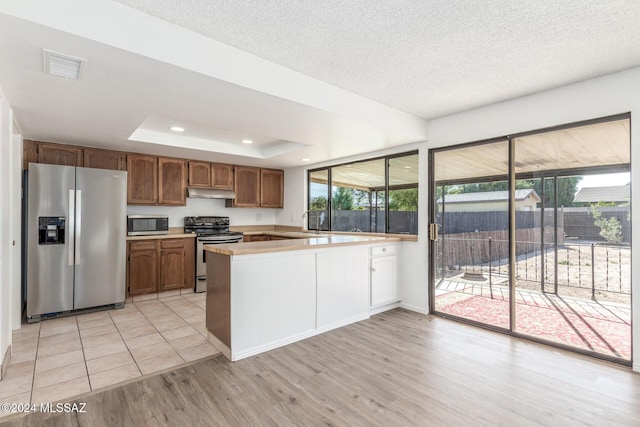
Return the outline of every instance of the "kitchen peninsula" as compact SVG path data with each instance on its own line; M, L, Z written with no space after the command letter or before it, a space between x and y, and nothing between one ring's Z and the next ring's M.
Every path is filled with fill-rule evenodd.
M366 319L370 316L373 300L370 286L373 262L379 254L384 254L393 260L392 268L380 269L386 276L384 282L393 285L393 295L384 302L389 307L398 302L395 286L396 281L395 256L399 238L371 236L327 235L316 236L309 233L296 233L298 238L261 242L251 242L228 245L207 245L207 278L206 324L210 341L230 360L235 361L352 323Z

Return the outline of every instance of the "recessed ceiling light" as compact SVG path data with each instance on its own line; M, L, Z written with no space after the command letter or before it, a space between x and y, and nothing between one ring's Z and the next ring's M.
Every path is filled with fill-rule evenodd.
M304 162L308 162L312 159L306 158L301 158L301 161Z
M252 140L248 139L243 139L241 142L244 144L252 144L253 142Z
M410 169L413 167L406 165L402 167L404 167L404 169Z
M185 129L183 127L177 126L171 126L170 129L171 130L175 132L184 132Z

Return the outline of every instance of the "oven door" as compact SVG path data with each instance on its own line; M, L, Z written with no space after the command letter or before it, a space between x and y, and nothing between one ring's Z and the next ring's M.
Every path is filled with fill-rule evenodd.
M206 252L204 249L206 245L221 244L238 243L242 241L242 235L238 238L237 236L226 238L222 238L219 236L214 237L208 236L204 236L196 238L196 277L195 292L206 292Z

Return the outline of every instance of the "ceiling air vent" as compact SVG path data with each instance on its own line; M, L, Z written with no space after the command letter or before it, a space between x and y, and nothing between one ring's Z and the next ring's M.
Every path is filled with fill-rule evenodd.
M44 57L44 71L49 74L73 80L81 80L87 60L63 54L46 49L43 49Z

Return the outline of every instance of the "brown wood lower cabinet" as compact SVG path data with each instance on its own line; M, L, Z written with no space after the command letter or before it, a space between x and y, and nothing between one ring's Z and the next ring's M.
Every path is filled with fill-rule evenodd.
M262 234L258 235L246 235L243 237L243 241L246 242L268 241L271 241L270 236Z
M157 291L158 261L157 244L157 240L148 240L144 241L128 242L128 286L130 295L135 295L153 292Z
M159 291L183 288L185 284L185 260L184 239L167 239L160 241L160 282Z
M153 239L132 241L128 241L128 287L130 296L154 292L187 288L193 288L195 277L195 244L193 238L167 238L165 239Z

